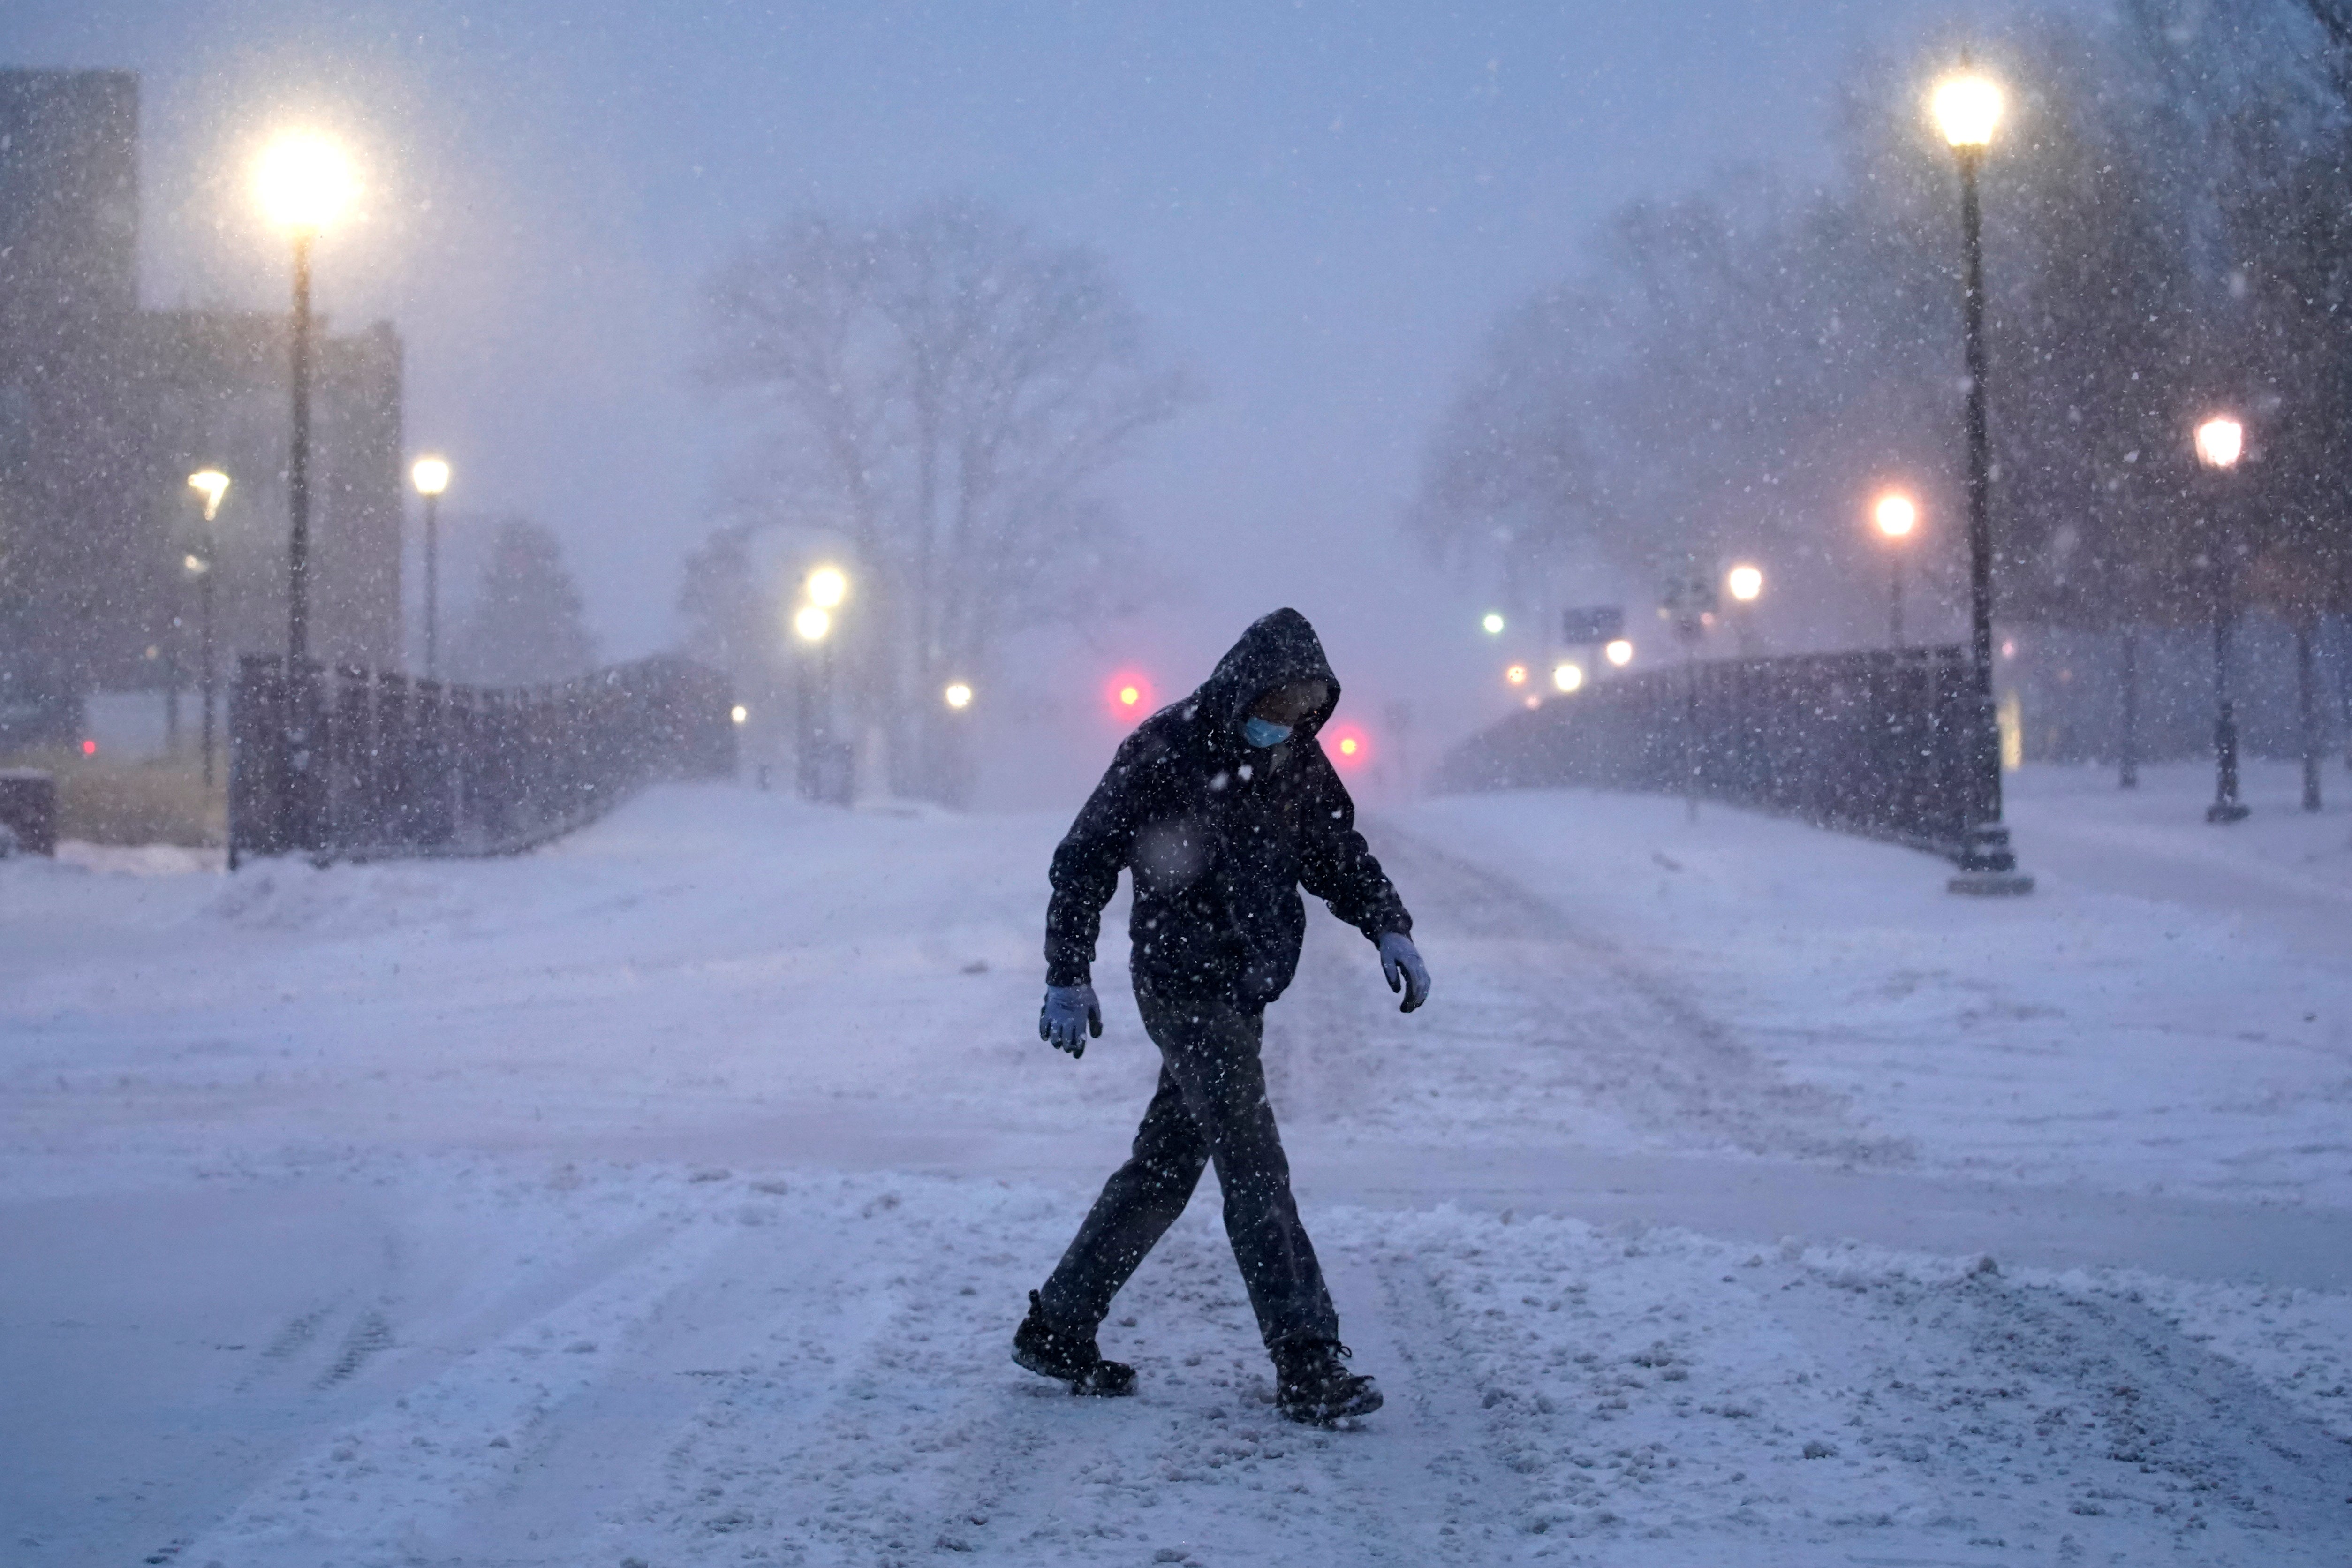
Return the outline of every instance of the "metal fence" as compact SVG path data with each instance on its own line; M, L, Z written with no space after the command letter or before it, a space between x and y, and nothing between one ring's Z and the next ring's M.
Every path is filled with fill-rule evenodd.
M1443 788L1470 790L1570 784L1681 794L1781 812L1820 826L1894 840L1961 860L1968 826L1997 817L1999 750L1990 715L1976 699L1965 648L1940 647L1706 662L1601 682L1502 721L1455 749L1440 768Z
M446 685L371 669L311 666L289 682L283 658L248 655L240 660L230 704L229 859L296 852L321 859L494 855L520 851L587 824L646 784L666 777L729 776L736 768L730 689L725 676L681 658L658 656L551 686L503 689Z

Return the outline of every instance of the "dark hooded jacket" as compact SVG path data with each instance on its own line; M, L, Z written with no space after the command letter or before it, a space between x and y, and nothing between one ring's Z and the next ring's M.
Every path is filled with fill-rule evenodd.
M1369 938L1412 930L1410 916L1354 824L1353 804L1316 737L1338 703L1339 688L1311 625L1297 610L1284 607L1254 623L1195 693L1146 719L1128 739L1053 857L1045 949L1049 984L1076 984L1088 980L1101 918L1122 868L1133 870L1132 964L1137 982L1166 994L1214 994L1255 1009L1279 997L1295 974L1304 931L1301 885ZM1277 748L1253 748L1242 738L1242 721L1266 691L1307 680L1326 682L1329 697Z

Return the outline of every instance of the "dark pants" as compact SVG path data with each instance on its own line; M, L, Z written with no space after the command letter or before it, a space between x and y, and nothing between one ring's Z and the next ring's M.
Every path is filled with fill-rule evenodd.
M1263 1015L1223 1002L1156 995L1139 984L1136 994L1147 1031L1162 1054L1163 1069L1126 1163L1110 1179L1040 1295L1045 1315L1062 1328L1091 1333L1107 1315L1114 1296L1188 1204L1206 1163L1213 1159L1223 1196L1225 1227L1266 1345L1337 1338L1337 1317L1290 1190L1288 1167L1267 1096L1260 1054Z

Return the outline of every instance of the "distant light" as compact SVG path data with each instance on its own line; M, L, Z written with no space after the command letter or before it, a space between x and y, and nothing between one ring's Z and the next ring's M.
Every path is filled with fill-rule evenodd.
M2199 459L2209 468L2226 469L2235 465L2243 453L2243 427L2238 420L2225 416L2215 416L2200 425L2195 431L2195 447Z
M1990 143L2002 116L2005 98L2000 85L1982 76L1965 72L1943 79L1933 89L1930 104L1933 118L1948 144L1957 149L1980 149Z
M1339 741L1339 749L1342 755L1353 757L1359 750L1359 743L1353 737Z
M1523 664L1513 664L1506 668L1505 677L1507 683L1513 686L1522 686L1526 684L1529 677L1528 668Z
M1531 710L1538 710L1542 705L1542 700L1538 695L1529 694L1525 700L1525 707Z
M1481 626L1489 636L1499 636L1506 628L1506 619L1500 613L1490 611L1482 617Z
M1325 731L1322 737L1326 749L1340 766L1350 769L1360 766L1370 760L1372 749L1370 739L1363 731L1352 725L1341 724Z
M1743 603L1752 602L1760 595L1764 584L1764 575L1759 569L1752 565L1735 565L1727 574L1726 583L1727 590L1735 600Z
M1114 671L1103 689L1105 697L1114 719L1122 723L1133 723L1152 711L1155 706L1152 683L1144 673L1131 669Z
M190 576L201 576L210 569L209 564L203 556L191 552L184 555L184 568Z
M828 636L833 620L827 611L814 605L803 606L794 616L793 625L796 633L803 640L813 644L822 641Z
M231 484L228 476L217 469L208 468L191 473L186 483L205 497L205 520L209 522L215 520L223 500Z
M83 755L88 756L95 755L99 749L97 742L93 739L85 739L81 742L80 748Z
M1552 672L1552 679L1555 689L1561 693L1570 693L1581 689L1586 676L1581 667L1574 662L1564 661L1556 665Z
M313 132L293 132L281 136L265 150L255 165L255 191L268 219L275 226L296 233L314 235L332 225L348 211L357 195L357 184L348 160L334 141Z
M1610 664L1621 668L1629 664L1634 654L1634 645L1628 639L1617 638L1605 645L1604 655Z
M845 574L836 567L826 565L813 570L806 580L804 593L812 605L826 610L836 609L845 599L850 585Z
M943 697L950 709L961 710L969 707L973 700L973 689L966 682L957 681L950 684L944 689Z
M411 469L412 483L420 495L436 498L446 490L451 477L451 468L447 461L436 456L425 456L416 459Z
M2017 646L2013 639L2005 639L2000 646L2000 657L2004 658L2015 658L2017 651Z
M730 710L730 721L738 726L747 723L750 710L743 704L735 704Z
M1917 507L1908 497L1898 492L1889 492L1877 501L1874 510L1874 521L1881 533L1890 539L1899 539L1911 533L1917 521Z

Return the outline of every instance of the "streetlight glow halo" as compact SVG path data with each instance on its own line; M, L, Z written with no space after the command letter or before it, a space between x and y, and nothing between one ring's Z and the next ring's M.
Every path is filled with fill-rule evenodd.
M1952 148L1964 151L1980 150L1990 143L2005 109L2005 95L1997 82L1972 71L1961 71L1937 82L1930 98L1931 113L1939 132Z
M1910 535L1916 524L1918 512L1916 505L1909 497L1899 492L1889 492L1879 499L1874 509L1874 520L1879 531L1889 539L1898 539Z
M229 477L219 469L206 468L190 474L187 484L205 497L205 519L207 522L214 521L223 500L231 484Z
M445 492L451 477L451 467L446 459L435 455L418 457L411 468L411 481L420 495L436 498Z
M1603 651L1608 662L1612 666L1622 668L1629 664L1634 656L1635 649L1632 640L1621 637L1611 641L1605 645Z
M826 610L815 605L808 605L801 607L794 616L793 624L795 633L804 641L812 644L821 642L828 636L832 626L832 617Z
M1739 564L1731 568L1726 576L1726 586L1733 598L1741 603L1752 602L1759 596L1764 584L1764 575L1760 569L1749 564Z
M357 199L358 183L351 163L339 144L331 138L312 131L286 132L271 142L259 155L254 167L254 190L266 216L276 226L298 234L317 235L345 216Z
M810 573L805 584L806 596L813 605L828 611L836 608L845 602L849 589L849 579L841 569L828 564L817 567Z
M947 684L942 695L946 703L950 709L960 710L969 707L973 700L973 690L970 684L960 680Z
M2226 416L2217 416L2199 424L2194 434L2195 449L2200 461L2209 468L2227 469L2234 466L2243 454L2243 426L2239 420Z

